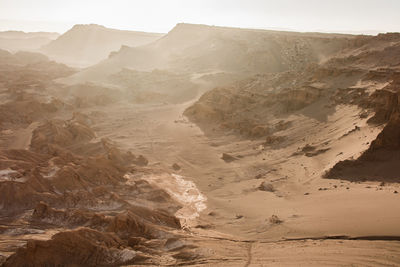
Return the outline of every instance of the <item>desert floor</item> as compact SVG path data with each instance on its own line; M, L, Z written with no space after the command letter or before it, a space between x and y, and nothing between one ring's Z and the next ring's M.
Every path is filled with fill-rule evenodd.
M201 265L252 266L321 266L336 265L371 266L379 265L392 266L400 264L400 206L398 205L400 188L398 184L381 185L377 182L352 183L347 181L323 179L322 174L336 162L328 162L333 158L339 159L359 156L354 151L362 151L380 130L369 128L365 122L347 115L357 111L346 107L340 107L335 110L329 110L323 118L316 118L302 114L295 114L297 123L286 135L300 140L293 145L275 149L263 149L260 141L243 140L233 135L205 134L194 124L181 115L184 109L191 104L144 106L118 103L101 109L102 115L94 127L99 138L107 137L115 141L123 148L145 155L150 161L150 166L163 169L183 176L185 180L193 181L205 199L206 209L199 207L200 216L193 219L188 218L186 223L187 241L210 249L210 257L192 263ZM293 153L306 144L311 144L320 148L329 147L328 151L309 157ZM273 192L259 190L258 186L264 181L273 185ZM229 163L221 159L222 153L229 153L238 159ZM345 134L357 124L361 130ZM171 167L175 162L182 168L177 171ZM196 199L198 192L189 192ZM167 185L160 180L160 187Z

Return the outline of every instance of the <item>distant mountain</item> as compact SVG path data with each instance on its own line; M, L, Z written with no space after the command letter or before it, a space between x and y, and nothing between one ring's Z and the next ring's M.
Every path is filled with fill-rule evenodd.
M48 55L51 59L74 66L82 67L86 67L90 65L95 64L102 60L107 58L110 52L118 50L124 45L133 47L147 44L156 40L162 36L162 34L156 33L151 33L110 29L99 25L91 24L89 25L76 25L71 29L49 44L42 47L41 51Z
M49 59L44 55L39 53L31 52L20 51L13 54L5 50L0 50L0 60L2 65L17 65L22 66L30 64L34 64L44 62L49 62Z
M22 92L18 89L28 90L32 86L37 86L42 89L43 84L39 82L45 80L50 82L50 80L68 76L77 71L63 64L50 61L48 57L42 54L35 52L19 51L15 53L11 53L5 50L0 50L0 87L8 88L11 92L15 93ZM3 118L8 116L9 112L13 113L13 111L8 111L6 112L0 113ZM26 99L30 99L30 94Z
M4 38L8 38L13 39L11 38L20 39L25 39L36 38L40 37L41 38L45 38L49 39L54 40L60 36L60 34L55 32L32 32L14 31L4 31L0 32L0 37Z
M338 34L303 33L221 27L187 24L182 23L173 28L168 34L156 41L147 45L139 47L122 47L118 52L112 53L108 59L71 77L70 82L92 81L106 78L108 75L119 72L124 68L128 68L140 71L151 71L155 69L163 69L180 73L213 73L217 72L236 73L246 73L251 74L255 73L276 72L300 68L310 63L317 63L332 54L340 50L347 41L355 36Z
M46 32L33 32L11 31L4 31L0 33L0 49L7 50L11 52L22 51L30 51L37 50L43 46L49 43L60 35L58 33Z

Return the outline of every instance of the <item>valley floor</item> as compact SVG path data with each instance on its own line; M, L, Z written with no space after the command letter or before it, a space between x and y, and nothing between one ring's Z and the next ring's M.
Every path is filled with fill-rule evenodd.
M204 259L193 260L192 265L245 266L327 266L331 265L374 266L378 265L393 266L400 264L400 208L398 204L400 188L398 184L380 184L376 182L352 183L347 181L323 179L323 173L338 161L352 156L356 157L380 131L370 127L358 118L342 115L358 113L355 108L344 106L332 111L323 119L301 114L293 115L296 123L286 135L294 139L288 146L275 149L263 148L263 142L243 140L233 135L224 136L218 133L206 135L194 124L181 115L189 103L180 105L144 106L118 103L120 104L100 109L103 115L101 120L96 121L94 128L99 137L107 137L115 141L123 148L145 155L150 161L150 165L180 175L194 182L206 199L207 208L201 212L200 217L186 222L187 240L203 248ZM308 144L321 148L323 152L308 156L296 153ZM236 160L229 163L221 159L222 153L228 153L235 156ZM270 192L257 189L262 182L271 184L273 188ZM180 171L172 168L174 162L180 166ZM351 131L355 126L360 127L359 131ZM326 139L316 139L317 135Z

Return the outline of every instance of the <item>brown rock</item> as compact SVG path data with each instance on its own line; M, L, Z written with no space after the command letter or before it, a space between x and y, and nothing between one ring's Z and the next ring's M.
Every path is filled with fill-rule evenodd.
M239 159L229 154L225 153L223 153L221 159L222 159L226 162L228 163L234 161Z
M176 163L175 162L172 166L172 168L176 171L180 170L181 169L180 165L179 165Z
M140 155L134 160L134 164L138 165L139 166L146 166L148 165L148 161L144 156Z
M275 192L275 189L272 184L265 181L261 183L258 188L259 190L269 192Z

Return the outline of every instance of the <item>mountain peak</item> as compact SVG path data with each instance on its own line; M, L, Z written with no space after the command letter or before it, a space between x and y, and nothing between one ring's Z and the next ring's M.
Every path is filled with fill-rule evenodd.
M200 24L182 23L178 23L171 31L184 29L187 30L192 30L207 29L215 27L216 26L212 26L204 24Z
M73 26L72 29L106 29L106 27L102 25L96 24L77 24Z
M147 44L156 40L162 36L161 34L130 31L123 30L111 29L101 25L95 24L77 24L57 39L43 47L42 51L53 59L75 67L86 67L90 65L95 64L108 57L112 51L118 51L121 47L123 45L131 47Z

